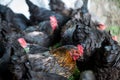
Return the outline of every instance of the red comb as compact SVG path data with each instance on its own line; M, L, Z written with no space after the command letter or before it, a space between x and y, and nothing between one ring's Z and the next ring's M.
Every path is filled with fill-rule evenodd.
M101 30L105 30L106 28L107 27L103 24L99 24L99 28L97 29Z
M117 36L112 36L112 39L116 41L118 40Z
M83 52L84 48L82 47L83 46L78 44L77 46L78 50L80 53L80 55L83 55Z
M54 16L50 16L50 23L53 30L54 31L57 27L58 26L56 17Z
M26 48L27 47L27 43L24 38L19 38L18 41L23 48Z

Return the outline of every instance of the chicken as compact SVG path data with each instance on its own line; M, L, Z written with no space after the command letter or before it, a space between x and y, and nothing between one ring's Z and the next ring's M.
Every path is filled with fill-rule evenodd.
M71 27L66 30L64 31L66 32L61 33L62 37L60 42L61 42L62 45L72 45L73 44L73 40L72 39L73 33L75 29L75 27Z
M30 25L29 20L22 14L18 13L14 15L13 22L14 27L15 25L19 27L18 28L22 29L20 30L24 30Z
M120 66L119 63L120 65L119 56L120 58L119 53L119 47L118 43L115 42L117 41L112 40L111 35L107 34L107 36L103 43L102 44L101 48L97 49L96 50L94 54L93 54L91 58L89 58L88 62L85 63L87 67L89 64L86 63L91 63L92 66L89 67L89 69L93 70L94 74L95 74L96 80L108 80L106 79L113 80L119 80L120 76L120 72L119 68L120 70ZM82 64L84 63L79 63L79 68L81 64ZM85 65L84 66L85 68Z
M11 9L5 6L0 4L0 13L2 17L2 19L6 20L7 22L11 22L14 15L13 16L14 13Z
M11 45L6 43L7 44L3 44L7 46L3 46L5 47L4 53L3 51L3 55L4 56L0 57L0 76L1 80L12 80L12 77L13 75L8 68L9 66L9 61L10 63L9 59L10 61L11 49ZM2 46L0 46L0 47L4 47ZM0 42L0 44L1 44L1 43ZM0 51L0 53L1 53L1 52Z
M89 12L88 7L88 0L83 0L83 4L82 7L73 12L73 13L77 20L78 18L78 20L81 19L80 21L82 21L80 22L86 25L91 25L91 27L97 28L101 30L103 29L103 31L106 27L105 24L104 24L99 20L97 16L92 14L92 13Z
M22 30L24 30L26 27L27 29L27 27L29 24L29 20L22 14L15 13L8 7L1 5L0 6L0 14L2 15L2 19L8 22L10 26L11 24L12 27L16 26L16 28L18 28Z
M0 46L0 79L3 80L14 80L12 79L13 75L10 71L9 69L10 57L12 53L12 43L11 45L12 41L10 37L11 33L11 30L8 25L7 22L1 20L0 23L0 34L1 32L0 37L0 41L1 39ZM8 36L9 34L9 38Z
M32 50L31 52L32 49L30 49L28 53L29 53L28 56L28 60L30 64L31 68L32 71L39 72L55 73L56 74L61 75L68 78L72 73L74 70L76 64L75 63L77 62L75 62L79 57L80 56L82 55L83 51L83 50L82 46L78 45L78 49L76 46L70 45L65 45L67 46L63 46L53 50L47 50L41 53L40 51L35 51L35 50L39 50L39 47L36 48L38 49L35 49L35 45L34 48L33 52ZM22 46L21 42L20 43Z
M74 71L75 65L75 60L79 58L78 57L82 54L80 54L74 51L78 51L73 49L75 49L74 46L64 46L62 47L61 47L55 50L51 51L50 52L50 54L49 53L49 52L45 53L43 54L45 55L51 55L46 58L45 56L40 56L41 58L41 60L39 59L41 62L40 63L36 63L36 65L39 64L44 64L42 65L40 66L42 67L38 66L34 66L34 68L37 72L37 70L47 71L45 72L55 73L63 76L68 78L72 73ZM45 62L46 63L42 63L45 61L49 62L49 64ZM34 60L31 60L29 61L33 61ZM71 57L72 55L73 57L74 58ZM31 58L32 59L32 55Z
M39 27L39 28L34 27L31 27L27 28L24 32L25 36L24 34L24 38L28 41L26 42L37 44L44 47L48 47L53 44L52 41L52 37L53 33L52 28L50 33L49 31L51 30L47 30L45 31L43 27L43 29ZM45 25L46 25L46 24L45 23ZM47 31L48 31L48 32L47 33Z
M90 22L91 19L84 19L86 17L81 17L79 12L75 15L74 19L75 18L75 20L73 20L74 25L72 26L76 26L75 30L74 30L72 38L74 46L75 45L81 44L83 46L84 50L84 54L82 58L81 59L81 64L80 64L79 65L79 60L78 62L79 68L80 66L80 71L82 71L86 69L89 69L89 67L91 68L92 66L86 66L85 68L84 64L87 64L92 65L92 63L90 62L88 62L90 56L91 57L93 55L96 48L99 48L103 45L101 45L104 40L106 35L105 36L105 31L101 30L99 30L94 26L90 24L85 22L87 20L89 20L86 22ZM75 17L77 16L78 16L80 17Z
M31 30L33 31L25 32L25 36L24 37L26 40L27 41L30 43L37 44L44 47L49 47L51 45L50 40L50 36L49 36L46 34L42 32L38 31L37 31Z
M83 56L80 57L77 61L77 65L79 69L82 73L83 70L83 72L87 70L92 70L95 75L96 79L97 80L107 80L107 79L111 80L115 79L113 80L119 80L119 73L120 75L119 68L119 48L118 43L115 43L117 42L113 40L111 35L107 32L103 30L95 28L96 27L89 25L91 24L87 25L83 22L77 22L76 27L73 33L73 41L74 45L82 44L81 45L83 46L84 50ZM114 75L112 74L113 72L114 74Z
M46 9L44 8L40 8L32 3L32 2L29 1L31 0L26 0L26 4L27 3L29 8L30 16L31 23L35 24L39 24L41 21L45 21L50 20L49 17L51 16L55 16L58 22L58 26L61 26L65 24L67 20L68 22L69 18L69 17L64 16L60 14L54 12Z
M25 32L25 38L28 42L38 44L42 46L47 47L51 46L58 42L59 42L60 38L59 35L60 37L60 30L57 23L58 23L55 16L50 16L50 20L48 21L44 21L39 23L39 26L35 27L31 27L27 28L24 32Z
M61 44L64 45L72 45L73 44L73 40L72 39L73 33L75 29L75 23L76 21L74 17L73 19L69 20L63 27L61 33L61 38L62 36L61 40Z
M61 34L61 38L62 36L61 41L62 45L71 44L75 44L75 45L79 44L75 42L78 42L73 40L75 38L74 34L78 34L73 32L77 32L74 30L76 30L79 28L75 29L77 25L79 25L84 28L86 27L83 27L87 25L86 30L81 28L81 31L85 30L86 32L85 33L89 31L90 30L89 29L93 30L93 31L90 31L93 32L97 32L97 31L95 31L97 29L98 29L98 31L98 35L100 31L100 34L102 34L101 31L104 31L105 27L105 25L101 23L96 21L96 19L93 20L94 15L93 17L89 12L87 7L88 1L89 0L85 0L82 2L84 2L83 6L79 9L78 10L74 10L72 13L73 15L71 19L62 27ZM80 37L82 37L83 38L83 37L82 33ZM95 29L92 29L90 28L94 28ZM88 31L87 28L88 28L89 28ZM86 36L88 36L87 34ZM83 40L85 39L81 39ZM91 35L92 37L92 34Z
M69 17L66 17L62 15L49 10L43 8L39 8L39 7L35 5L31 2L28 0L26 0L27 5L28 3L30 14L30 19L32 24L33 22L33 25L38 25L39 23L39 30L42 32L47 33L48 37L50 34L50 40L48 39L47 41L49 41L53 44L49 44L52 45L56 43L59 42L59 41L61 38L60 34L61 28L69 19ZM43 40L45 41L47 40Z
M75 30L73 34L73 40L75 44L75 45L80 44L83 46L85 51L83 52L85 52L85 56L90 56L95 53L96 49L98 48L98 49L102 47L106 47L104 46L107 45L109 44L109 45L115 42L113 40L111 36L110 34L109 36L109 33L105 31L100 31L96 29L87 27L85 26L81 27L83 26L78 25ZM106 42L107 43L103 43L105 40ZM106 38L108 38L107 41L106 40Z
M9 40L3 39L7 41L1 41L0 44L0 76L1 80L12 80L12 76L13 76L11 72L10 72L8 68L10 66L8 65L10 61L11 49L11 42L10 44ZM4 37L3 36L3 38L4 38Z
M44 71L40 71L40 70L35 71L33 65L36 64L35 69L37 65L38 68L38 65L36 63L38 62L32 63L31 64L28 60L27 62L28 58L27 56L30 54L27 55L23 55L20 57L16 55L12 56L12 63L14 64L11 65L12 69L12 73L13 72L15 76L14 77L15 80L25 80L23 79L32 80L47 80L49 78L52 80L56 80L56 78L59 80L66 80L68 79L64 77L56 74L54 73L49 73ZM39 66L41 66L40 64Z
M59 29L58 27L58 23L56 17L54 16L50 16L50 20L48 21L46 21L40 22L39 26L39 30L47 34L48 35L53 35L55 31ZM49 28L49 29L48 30L48 28Z

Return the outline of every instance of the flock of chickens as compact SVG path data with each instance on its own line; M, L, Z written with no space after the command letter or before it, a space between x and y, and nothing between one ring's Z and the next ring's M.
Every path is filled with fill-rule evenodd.
M81 8L75 9L70 9L66 8L64 3L60 0L50 0L50 3L49 3L51 10L46 10L48 9L38 7L29 0L25 0L27 5L28 5L30 14L30 18L29 20L22 14L14 13L9 7L2 5L0 5L0 80L68 80L68 79L73 73L76 67L77 68L78 68L80 72L80 78L77 80L120 80L120 46L119 46L117 41L113 39L110 33L110 32L105 31L105 25L93 19L93 17L89 12L87 8L87 6L88 0L83 0L83 5ZM59 43L60 44L56 47L54 46Z

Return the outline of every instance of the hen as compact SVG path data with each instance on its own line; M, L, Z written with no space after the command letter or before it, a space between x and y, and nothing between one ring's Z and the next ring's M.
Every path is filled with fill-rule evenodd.
M68 78L72 73L74 69L76 64L75 65L77 58L78 60L79 56L81 56L83 52L83 50L82 46L78 45L78 48L72 45L66 45L50 51L48 50L41 53L40 51L37 52L33 50L32 52L30 48L29 54L30 53L29 55L28 53L28 59L31 67L31 71L32 70L36 72L41 72L54 73L60 75L61 75ZM36 49L36 50L40 50L38 49L40 48ZM35 50L35 47L34 48Z
M102 47L97 51L96 49L96 52L97 54L93 56L100 56L95 58L94 59L96 60L97 66L101 65L100 67L97 67L95 71L94 70L96 77L97 75L96 79L99 80L107 80L105 79L114 80L119 80L120 78L120 69L119 71L120 67L120 56L119 49L120 47L117 42L112 39L111 35L107 34L106 33L106 37L103 43L102 42ZM97 53L100 52L99 54ZM101 67L102 65L103 67Z
M51 16L50 19L50 21L45 21L40 23L38 27L33 27L35 26L27 28L24 32L25 32L25 38L28 42L38 44L41 46L48 47L52 45L58 41L60 41L58 39L60 38L55 39L58 35L59 37L59 32L58 34L59 31L57 26L57 22L55 17L53 16Z
M93 71L95 75L96 79L97 80L108 80L106 79L113 80L119 80L120 78L120 69L119 71L120 67L120 59L119 46L117 42L113 40L112 39L111 34L110 36L107 32L106 34L106 37L104 41L103 41L101 45L103 45L99 48L95 49L95 51L91 57L89 57L89 58L86 62L84 61L79 62L79 61L77 62L80 70L81 70L81 67L84 67L84 70L88 70L88 69Z
M69 18L60 14L54 12L46 9L44 8L40 8L32 3L32 2L29 1L31 0L26 0L27 5L28 4L30 15L30 19L33 24L38 24L42 21L46 21L51 19L48 18L51 16L55 16L58 22L58 26L60 26L64 25Z
M43 67L43 69L41 70L46 71L51 73L55 73L63 76L68 78L73 72L76 64L74 63L76 63L75 60L82 54L80 54L74 51L78 51L73 49L75 49L73 45L73 47L71 46L65 46L67 47L62 47L58 49L53 51L52 53L51 51L51 56L53 57L48 57L47 60L45 56L44 60L43 58L41 63L45 61L48 61L50 63L48 64L49 63L45 63L42 65L47 67ZM38 68L39 70L39 67L36 66L36 71L37 69ZM72 55L73 57L74 58L71 57Z
M13 18L13 25L16 26L22 30L24 30L30 25L29 21L23 14L17 13L16 15L16 12Z
M77 33L72 33L75 31L76 25L79 25L83 27L84 29L85 27L83 26L88 26L85 28L89 27L88 28L94 28L95 30L98 29L98 33L99 32L105 29L105 25L99 22L95 19L93 19L94 15L93 17L89 12L87 7L88 1L89 0L84 0L83 3L84 3L82 7L77 10L73 10L72 14L73 14L72 18L63 26L61 34L62 38L61 37L61 42L63 45L76 43L77 42L72 40L74 39L72 37L75 35L72 35ZM87 33L87 29L85 30ZM83 31L82 29L81 31Z
M8 22L10 26L11 24L12 27L16 26L16 28L18 28L22 30L24 30L26 27L27 29L27 27L29 24L29 20L22 14L17 14L13 12L10 8L3 5L0 5L0 13L2 17L2 19Z
M37 44L44 47L49 47L51 45L50 40L50 36L48 36L48 35L44 33L39 31L35 31L33 30L29 31L25 30L25 36L24 37L26 40L27 41L30 43L35 44Z
M91 70L95 73L96 79L97 80L107 80L107 79L111 80L115 79L113 80L119 80L120 75L119 77L120 72L118 68L119 68L119 47L117 43L113 40L111 35L107 32L102 29L99 29L99 30L94 26L85 22L86 21L82 21L84 17L81 18L81 19L77 17L77 20L79 20L76 25L76 28L74 32L73 33L73 42L75 45L80 44L82 45L84 49L84 53L82 57L77 60L77 65L80 71ZM85 19L89 22L90 19ZM115 75L111 74L114 73ZM115 52L113 51L116 50Z
M11 28L9 27L7 22L2 20L0 20L0 41L1 39L0 46L0 79L3 80L13 80L12 76L13 78L13 74L10 72L9 68L10 58L12 54L12 43L11 32Z
M15 76L14 77L15 80L26 80L24 79L31 80L35 80L33 79L38 80L48 80L50 78L52 80L56 80L56 78L59 80L66 80L68 79L64 77L56 74L55 73L51 73L39 70L35 71L37 70L33 70L39 66L43 66L41 65L35 64L37 63L41 63L41 61L32 63L30 63L31 61L30 62L27 60L31 59L30 60L32 59L28 57L30 57L28 53L28 55L23 54L25 55L20 56L20 57L16 55L12 56L11 61L12 59L11 69L12 67L12 72L13 72ZM36 65L34 69L33 65ZM34 58L39 59L37 57ZM38 69L42 69L44 68L40 68ZM42 58L43 60L43 57Z
M30 18L32 25L38 25L39 23L39 30L45 33L47 33L48 37L50 34L50 39L51 37L50 42L53 44L59 42L60 38L61 40L60 34L61 28L69 19L69 17L64 16L60 14L54 12L46 9L44 8L39 8L39 7L35 5L31 2L28 0L26 0L26 2L28 5L29 6ZM47 41L49 41L48 39Z

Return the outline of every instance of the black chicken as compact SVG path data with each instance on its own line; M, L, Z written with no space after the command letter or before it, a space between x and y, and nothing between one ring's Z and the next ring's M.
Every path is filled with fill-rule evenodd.
M76 25L79 25L84 28L89 28L90 29L94 32L94 30L95 29L96 30L97 28L99 33L100 32L104 30L105 29L105 25L104 25L101 23L97 21L95 20L97 19L92 19L95 17L93 16L89 13L87 6L88 2L88 0L84 0L83 2L84 2L83 6L79 9L77 10L73 10L72 15L73 13L72 19L70 20L63 26L61 34L62 38L61 37L61 42L63 45L68 44L73 44L75 42L77 46L77 44L75 40L74 42L72 37L74 36L75 37L73 34L78 34L76 33L72 33L75 31ZM85 31L88 32L87 29ZM92 29L90 28L94 28L94 29ZM86 26L88 27L83 27ZM82 31L83 33L83 30L81 30ZM88 36L87 34L86 36Z
M48 39L48 40L44 38L43 38L44 40L42 41L47 41L48 43L49 46L49 42L50 43L53 43L51 44L50 45L56 44L55 43L59 42L60 38L61 40L60 34L61 28L69 19L69 17L64 16L60 14L54 12L46 9L44 8L39 8L39 7L35 5L31 2L28 0L26 0L27 5L28 3L30 13L30 17L31 23L36 24L38 25L39 23L39 29L37 29L41 32L43 32ZM44 42L43 43L44 45Z
M0 13L2 17L2 19L3 19L10 23L11 22L13 17L14 17L14 12L9 8L5 6L0 4Z
M54 73L50 73L43 71L37 70L36 72L34 69L39 66L42 66L37 64L36 63L42 62L41 61L33 63L32 64L30 60L30 62L28 61L29 57L28 58L29 53L28 55L23 55L19 57L20 56L16 55L12 56L12 60L11 58L12 62L11 67L12 68L12 72L13 72L15 76L14 77L15 80L26 80L24 79L31 80L46 80L50 78L52 80L56 80L56 78L59 80L59 79L62 80L66 80L68 79L64 77L56 74ZM35 63L36 64L36 66L34 68L32 67ZM41 69L40 67L39 69Z
M93 71L96 77L96 80L108 80L106 79L113 80L119 80L120 76L118 75L120 74L119 67L119 48L118 44L114 41L109 33L105 31L101 30L99 30L92 25L90 24L86 24L86 21L84 24L84 21L83 21L78 18L77 20L79 20L76 25L76 28L74 32L73 33L73 43L76 45L81 44L84 48L84 52L82 57L77 61L77 65L80 71L91 70ZM113 72L114 74L114 75L112 74ZM88 20L90 19L85 19Z
M61 44L64 45L69 45L73 44L73 40L72 39L73 33L75 29L76 21L74 17L73 19L69 20L63 27L61 33L61 38L62 36L61 40Z
M0 79L3 80L13 80L13 75L10 71L9 66L10 61L10 57L12 54L12 39L10 38L11 34L11 30L7 23L7 22L1 20L0 23L0 41L1 39L0 46Z
M27 5L28 4L30 15L30 19L33 24L38 24L42 21L46 21L51 19L49 19L51 15L52 16L55 16L58 22L58 26L62 26L63 25L68 21L69 17L64 16L60 14L54 12L46 9L44 8L40 8L32 3L32 2L29 1L31 0L26 0Z
M86 25L91 25L91 27L97 28L101 30L104 30L106 28L104 24L101 22L99 21L101 20L98 20L97 16L90 13L88 9L88 0L83 0L83 4L81 8L76 10L76 12L75 10L73 14L75 15L76 19L80 20L79 19L81 18L80 22Z
M24 31L25 35L24 38L28 41L26 42L38 44L41 46L48 47L59 41L57 37L59 36L59 31L57 25L55 21L52 22L52 20L49 21L45 21L40 23L39 26L35 27L36 26L32 26L28 28ZM51 21L52 24L50 24L50 21Z
M96 77L96 80L108 80L106 79L113 80L119 80L120 78L120 69L119 71L120 67L120 63L119 59L120 61L119 47L118 43L116 41L112 40L111 35L110 36L107 32L106 35L106 37L104 41L103 41L101 45L103 45L99 48L95 49L95 50L94 54L90 57L89 58L85 63L85 60L79 62L78 60L78 64L80 71L82 66L83 68L84 66L84 70L87 69L92 70L94 73Z
M0 13L2 17L2 19L8 22L10 26L11 25L13 28L15 26L20 29L23 30L26 28L27 28L27 27L29 24L29 20L22 14L18 14L13 12L9 7L2 5L0 5Z
M18 28L22 29L20 30L25 30L30 24L28 19L22 14L18 13L15 13L13 20L13 26L18 26Z
M4 52L0 52L0 53L4 54L0 57L0 76L1 80L12 80L13 75L10 71L8 67L9 67L10 60L11 50L11 44L7 43L3 44L7 46L0 46L0 47L4 47L6 49L2 49L4 50ZM1 45L2 43L3 42L0 43Z
M27 32L26 30L25 32L25 36L24 37L28 43L30 43L37 44L44 47L49 47L51 44L50 40L50 36L49 36L46 34L42 32L38 31L35 31L34 30Z

